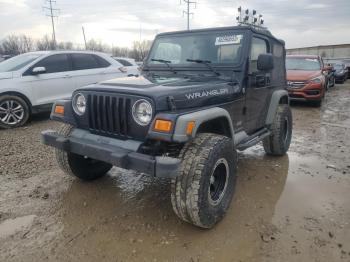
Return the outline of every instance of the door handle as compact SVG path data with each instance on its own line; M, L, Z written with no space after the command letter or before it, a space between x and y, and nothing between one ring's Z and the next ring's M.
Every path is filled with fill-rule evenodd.
M72 76L70 75L64 75L63 78L72 78Z

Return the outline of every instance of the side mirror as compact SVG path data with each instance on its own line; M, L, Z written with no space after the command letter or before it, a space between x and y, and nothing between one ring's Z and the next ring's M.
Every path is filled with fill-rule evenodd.
M274 64L273 55L271 54L261 54L258 56L257 65L257 69L260 71L269 71L273 69L274 68Z
M46 68L44 67L34 67L32 70L32 75L37 75L41 74L46 73Z

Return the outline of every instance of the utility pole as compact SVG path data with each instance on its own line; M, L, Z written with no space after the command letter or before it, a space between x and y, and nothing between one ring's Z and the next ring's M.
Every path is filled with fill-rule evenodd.
M48 6L44 6L43 8L49 11L49 14L45 15L51 17L52 29L52 36L53 46L55 50L56 48L56 35L54 22L54 18L59 16L57 15L55 15L54 12L58 12L59 10L60 9L53 8L53 3L56 3L56 1L52 0L46 0L46 1L48 4Z
M87 50L87 45L85 33L84 27L82 25L82 31L84 39L85 46L85 50Z
M185 0L181 0L187 4L187 10L185 10L184 9L183 14L187 15L187 30L191 29L190 28L190 21L189 23L190 17L191 15L195 15L194 14L193 12L190 12L191 5L194 4L196 9L196 6L197 2L195 1Z

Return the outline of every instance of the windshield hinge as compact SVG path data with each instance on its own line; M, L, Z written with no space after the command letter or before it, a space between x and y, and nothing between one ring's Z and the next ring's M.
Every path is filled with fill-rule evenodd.
M175 103L174 98L173 96L168 96L167 99L168 105L171 111L176 111L176 107Z

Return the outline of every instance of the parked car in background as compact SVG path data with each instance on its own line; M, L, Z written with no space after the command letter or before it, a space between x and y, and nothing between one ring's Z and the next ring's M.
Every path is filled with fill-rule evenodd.
M26 123L32 113L51 110L51 106L54 101L70 97L73 91L80 87L110 79L127 76L127 69L118 62L109 56L103 53L91 52L65 51L41 51L39 52L32 52L16 56L0 63L0 127L5 128L17 127Z
M335 78L336 82L344 83L347 80L348 76L348 68L344 65L346 64L334 64L335 74Z
M128 74L138 75L140 73L140 69L139 65L135 62L135 59L123 57L113 57L114 59L120 63L125 67L127 68L128 72Z
M348 71L348 78L350 78L350 59L343 59L342 62L345 66L345 67Z
M328 72L325 68L321 57L317 56L305 55L289 55L286 59L287 78L288 90L289 96L291 100L308 101L313 103L318 106L320 106L324 97L327 86L328 81L327 76L328 76Z
M326 75L327 82L326 89L327 91L330 88L335 86L335 70L332 64L327 64L324 68L323 70L325 75Z

